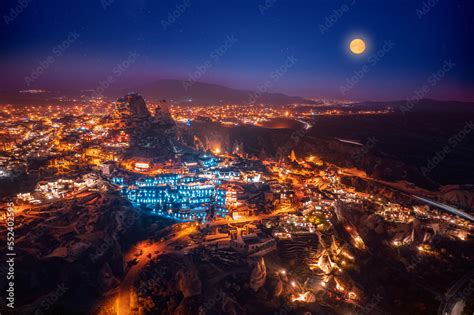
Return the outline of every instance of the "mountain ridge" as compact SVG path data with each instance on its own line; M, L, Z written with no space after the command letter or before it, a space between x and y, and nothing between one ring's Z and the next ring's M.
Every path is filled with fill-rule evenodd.
M162 79L141 86L135 87L133 92L137 92L149 99L166 99L172 102L177 103L212 104L212 105L226 103L240 104L257 103L269 103L273 105L284 105L297 103L302 104L318 104L319 102L311 100L298 96L291 96L281 93L274 93L264 92L260 93L256 91L248 90L236 89L212 83L185 81L187 80ZM129 92L124 89L120 89L119 95Z
M165 99L171 103L180 104L213 105L226 104L251 104L252 102L273 105L306 104L316 105L323 104L321 101L313 100L298 96L290 96L283 93L258 92L233 88L213 83L195 82L177 79L161 79L146 84L128 88L111 86L103 91L103 95L109 101L115 101L119 96L134 92L138 93L148 100L157 101ZM417 100L371 100L350 102L341 101L337 104L351 106L355 108L380 109L390 106L398 112L404 105L409 104L403 112L459 112L466 111L470 113L474 112L474 103L470 102L451 100L437 100L424 98ZM18 91L0 90L0 104L7 104L20 105L33 103L37 105L50 104L66 104L78 101L87 102L88 98L98 92L93 89L81 89L76 91L71 89L55 89L47 90L42 93L26 93Z

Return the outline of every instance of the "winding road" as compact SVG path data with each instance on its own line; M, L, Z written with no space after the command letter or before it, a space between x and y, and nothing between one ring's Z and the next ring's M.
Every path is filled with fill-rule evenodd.
M220 226L230 224L234 224L258 221L285 214L290 213L295 211L295 209L288 207L284 207L269 214L263 214L256 216L246 217L231 221L223 219L217 220L211 222L198 225L194 225L177 232L175 236L165 241L150 243L142 243L137 245L125 255L125 263L136 258L135 254L141 250L140 260L130 268L120 286L116 302L116 313L119 315L124 315L131 314L132 310L131 310L133 287L135 281L145 266L153 259L164 253L167 246L179 240L197 232L199 227ZM147 257L151 253L151 260Z
M131 295L133 291L132 288L134 283L141 271L147 264L152 259L154 259L162 253L168 245L178 240L188 236L197 231L197 226L193 226L184 229L176 233L174 237L162 242L157 242L145 245L143 248L141 245L138 249L143 251L140 259L138 263L130 268L122 282L120 287L116 304L116 311L118 315L130 314L131 310L130 306L131 302ZM127 261L134 259L137 248L132 250L125 256ZM151 259L148 259L148 254L151 254Z

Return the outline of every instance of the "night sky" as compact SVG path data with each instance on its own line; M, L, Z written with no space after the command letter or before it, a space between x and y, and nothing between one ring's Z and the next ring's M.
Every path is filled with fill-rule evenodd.
M117 77L114 84L118 86L131 87L166 78L201 81L254 90L270 78L269 90L308 97L365 100L393 100L410 98L426 83L431 87L423 96L428 98L474 101L474 82L473 5L471 0L427 0L371 1L367 0L325 1L242 0L236 1L180 0L176 1L150 0L55 1L49 0L2 0L1 4L0 89L46 88L51 89L70 88L74 89L93 88L102 80L112 73ZM352 55L348 49L349 40L358 36L367 42L367 51L361 56ZM135 54L139 55L118 76L114 69ZM34 73L38 67L42 67L42 74ZM23 10L21 3L27 4Z

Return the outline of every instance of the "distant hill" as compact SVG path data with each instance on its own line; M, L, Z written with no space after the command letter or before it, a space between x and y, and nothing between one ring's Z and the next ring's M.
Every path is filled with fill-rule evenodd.
M247 104L253 102L274 105L303 104L318 104L320 103L297 96L290 96L280 93L257 93L253 91L235 89L219 85L200 82L192 82L179 80L165 79L140 86L132 86L125 88L112 86L105 89L103 93L111 101L117 99L119 96L134 92L138 93L148 100L156 101L165 99L171 103L177 103L206 104L213 105L230 103L235 104ZM23 104L29 104L34 103L38 105L47 104L56 104L60 103L65 104L71 101L87 101L88 97L93 94L93 89L77 91L67 90L50 90L40 93L21 93L18 91L0 91L0 103Z
M137 92L142 95L147 99L165 99L173 103L213 104L223 104L227 103L240 104L246 104L254 100L257 103L263 103L275 105L283 105L296 103L301 104L316 104L317 102L296 96L290 96L279 93L261 93L257 95L255 92L248 90L239 90L219 85L199 82L193 82L165 79L167 80L159 80L153 83L138 87L135 87L133 92ZM118 91L119 96L131 91L122 90ZM110 90L107 94L110 94Z
M214 105L230 103L237 104L247 104L254 100L258 103L273 105L302 104L323 104L320 102L307 99L297 96L290 96L280 93L264 93L256 94L255 91L235 89L219 85L200 82L190 83L182 80L162 79L142 86L118 87L111 86L105 89L104 94L110 101L115 101L118 97L133 92L139 93L147 100L156 101L165 99L171 103L207 104ZM378 109L382 110L390 107L398 112L413 113L441 113L474 114L474 102L446 101L427 99L421 99L413 101L364 101L347 104L343 102L331 106L337 109L341 107L357 109ZM66 105L81 102L87 103L93 92L93 89L72 90L56 89L37 93L22 93L18 91L0 90L0 104L8 103L13 104L53 105L57 104Z
M351 104L351 107L359 109L382 109L390 107L397 112L406 113L417 113L421 112L426 113L465 113L474 114L474 103L470 102L448 101L428 99L419 99L421 100L405 101L367 101Z

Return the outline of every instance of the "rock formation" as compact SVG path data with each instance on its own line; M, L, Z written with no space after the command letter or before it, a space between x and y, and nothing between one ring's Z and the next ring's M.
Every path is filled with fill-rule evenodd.
M266 278L266 268L265 263L263 257L259 260L257 260L257 262L251 273L250 280L250 286L255 292L264 285Z
M169 107L165 101L161 101L155 112L154 116L151 115L142 96L135 94L129 94L121 98L114 103L115 107L112 115L113 123L121 130L125 131L129 137L129 147L126 154L130 157L147 158L155 160L167 160L173 157L177 149L180 145L177 140L176 129L176 125L170 114Z

